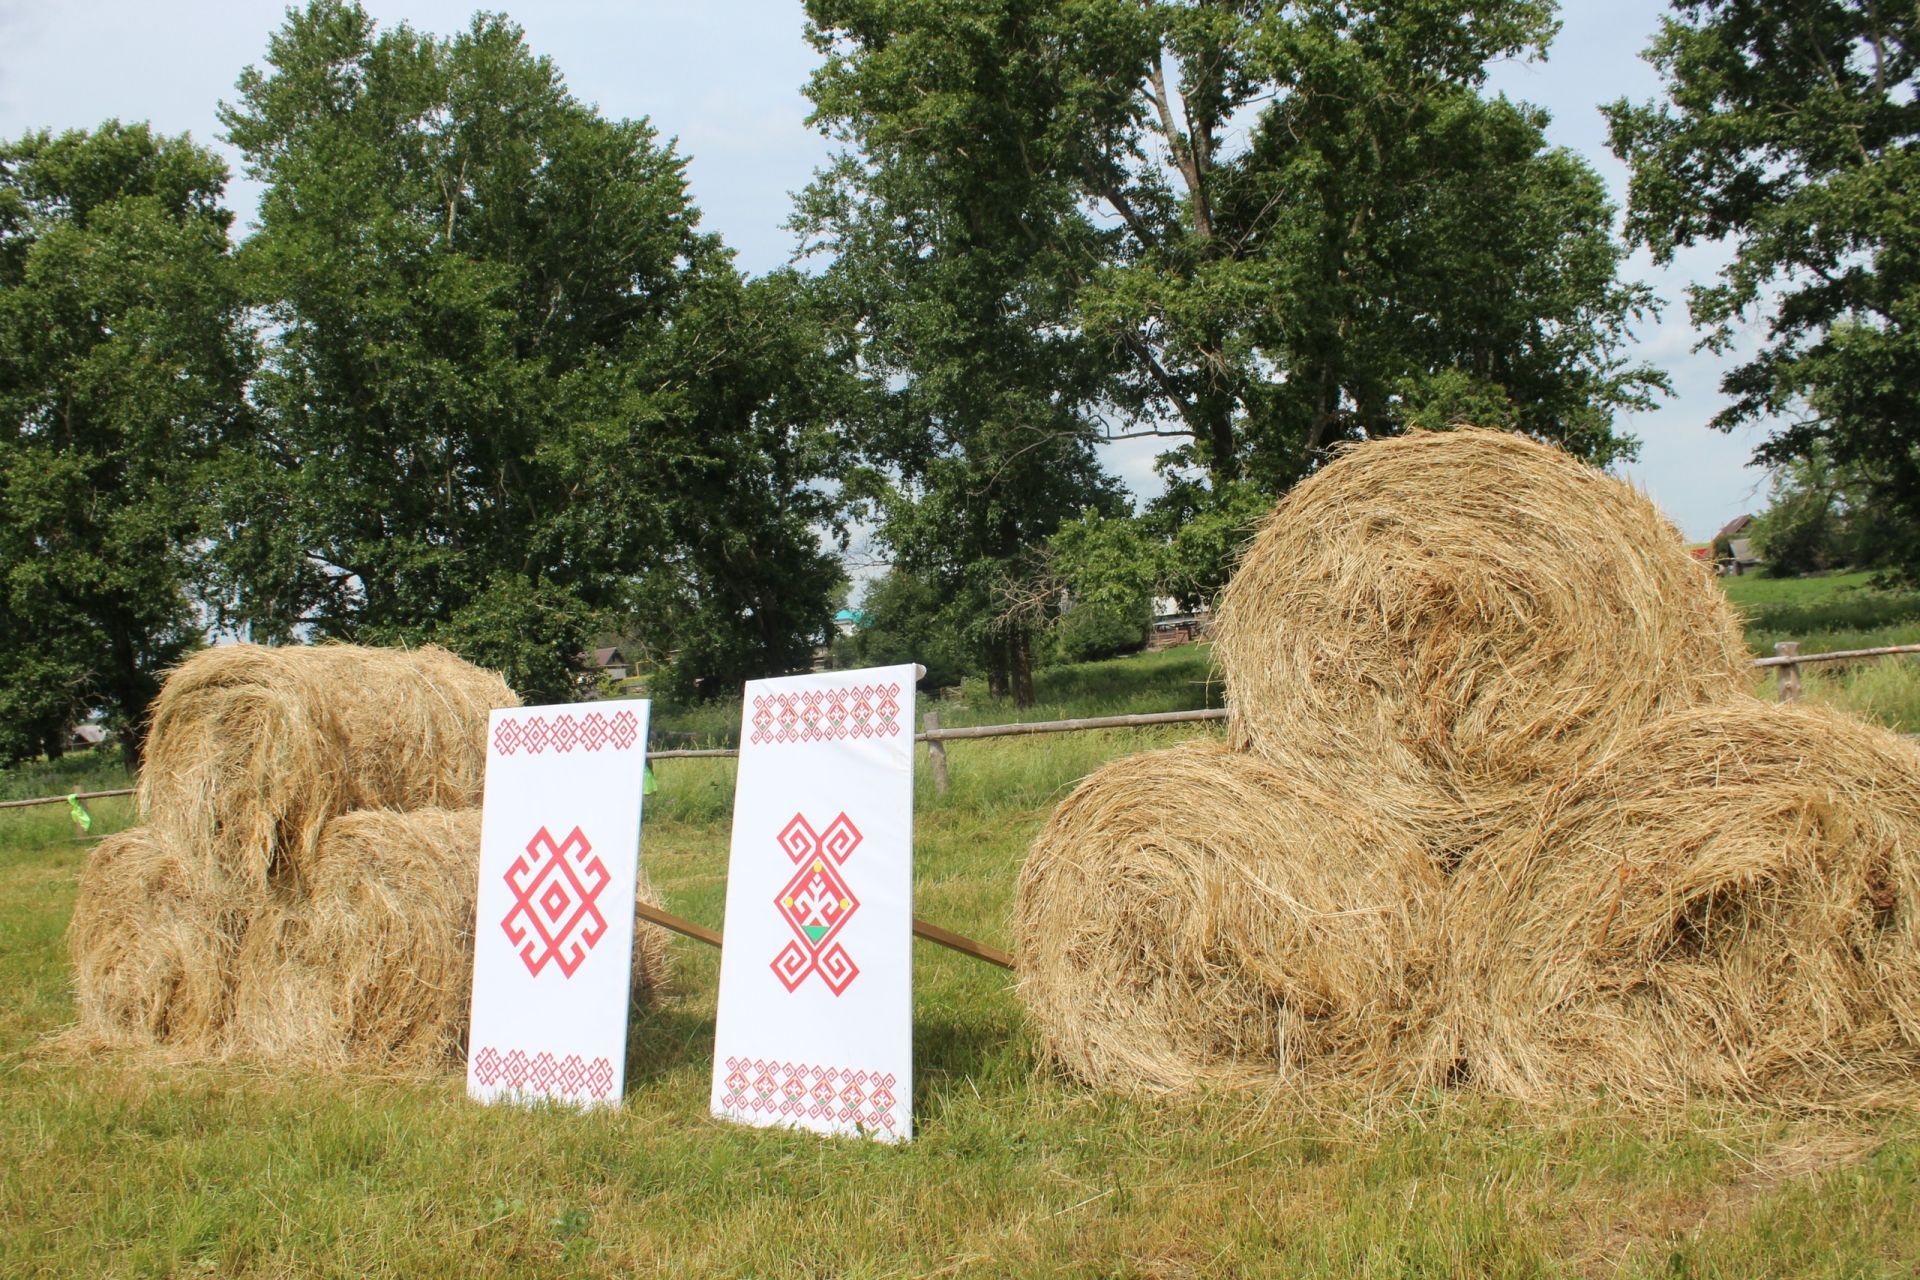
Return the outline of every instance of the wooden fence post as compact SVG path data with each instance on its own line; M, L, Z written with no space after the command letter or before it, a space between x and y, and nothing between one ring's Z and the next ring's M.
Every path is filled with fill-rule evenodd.
M1798 701L1802 692L1800 665L1796 663L1787 663L1777 667L1777 685L1779 701L1783 703ZM1782 641L1775 644L1775 654L1783 658L1799 656L1799 642Z
M928 759L937 794L946 794L950 784L944 743L937 738L929 736L927 740ZM931 736L940 729L938 711L930 710L925 713L923 720L924 730Z

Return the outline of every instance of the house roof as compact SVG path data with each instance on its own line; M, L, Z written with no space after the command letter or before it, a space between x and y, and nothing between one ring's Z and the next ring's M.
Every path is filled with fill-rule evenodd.
M1715 536L1712 540L1716 542L1723 538L1731 539L1744 533L1753 522L1754 518L1751 514L1742 514L1727 523Z
M593 652L593 665L597 668L603 669L615 665L626 665L626 659L617 647L596 648Z

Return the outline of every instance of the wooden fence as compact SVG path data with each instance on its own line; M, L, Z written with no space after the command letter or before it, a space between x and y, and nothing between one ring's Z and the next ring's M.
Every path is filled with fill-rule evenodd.
M937 709L925 712L922 731L914 739L928 745L929 768L937 791L944 793L950 784L945 743L957 740L1127 728L1221 720L1229 715L1223 708L1173 712L1133 714L990 725L942 727ZM1920 654L1920 643L1801 655L1798 642L1779 642L1774 656L1752 660L1754 668L1778 670L1778 697L1783 702L1794 701L1802 695L1801 667L1811 664ZM650 750L648 760L737 757L737 748ZM67 794L0 802L0 810L68 802ZM71 798L81 801L131 795L133 788L77 793Z
M978 726L942 727L937 709L925 712L922 729L914 741L927 743L929 771L937 793L946 793L950 783L945 743L956 740L1141 727L1220 720L1229 716L1225 709L1135 714ZM1801 696L1801 666L1813 663L1866 659L1920 653L1920 643L1802 655L1796 642L1779 642L1774 657L1753 660L1754 667L1778 669L1778 696L1785 703ZM914 935L1007 970L1013 967L1012 957L993 947L915 917L912 923ZM642 902L635 909L642 918L717 948L723 944L720 933ZM0 802L0 809L63 803L74 804L77 828L87 800L133 795L133 787ZM650 750L648 760L735 757L739 752L735 748Z

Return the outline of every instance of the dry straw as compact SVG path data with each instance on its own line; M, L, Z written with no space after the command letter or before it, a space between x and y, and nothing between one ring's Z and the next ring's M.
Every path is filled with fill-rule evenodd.
M267 647L236 644L203 650L171 673L157 700L137 797L140 817L193 855L207 857L242 884L295 891L310 872L321 830L330 818L362 808L468 807L480 802L487 711L519 703L502 678L432 646L409 651L343 645Z
M1259 530L1219 604L1215 635L1237 742L1260 752L1284 752L1287 763L1337 792L1361 787L1393 815L1424 824L1451 817L1449 805L1512 801L1511 789L1574 765L1621 730L1659 712L1723 699L1748 687L1738 618L1658 510L1633 488L1553 449L1508 432L1467 430L1416 434L1357 446L1291 491Z
M1476 851L1450 886L1444 929L1454 957L1442 1030L1479 1086L1525 1098L1600 1090L1631 1100L1670 1101L1706 1093L1815 1102L1913 1093L1920 1066L1920 751L1891 733L1828 710L1774 707L1744 699L1654 720L1546 795L1538 821Z
M195 1057L216 1053L223 1041L232 1006L232 963L259 897L256 892L221 875L218 870L150 828L135 828L107 837L94 847L81 873L68 940L76 975L79 1024L66 1038L67 1046L82 1049L166 1045Z
M1203 1081L1337 1080L1375 1089L1459 1078L1523 1100L1602 1092L1630 1102L1666 1103L1708 1094L1819 1104L1920 1096L1920 755L1899 737L1831 711L1773 708L1750 696L1737 618L1657 510L1630 487L1515 435L1466 430L1365 444L1297 487L1263 525L1219 606L1216 653L1228 683L1231 744L1124 759L1093 775L1058 811L1032 850L1019 890L1021 987L1048 1052L1087 1080L1119 1088L1177 1088Z
M313 857L310 895L270 905L256 920L238 957L234 1049L247 1056L320 1065L354 1064L401 1070L431 1070L457 1063L464 1051L471 999L480 811L423 809L409 812L371 810L345 815L327 823ZM664 979L666 941L662 930L642 925L635 941L634 992L636 1003L650 1002ZM641 898L657 905L659 900L642 876Z
M1124 758L1091 775L1059 808L1033 848L1019 881L1016 911L1020 989L1035 1029L1050 1057L1090 1082L1127 1091L1165 1091L1203 1083L1248 1084L1394 1077L1409 1069L1404 1040L1423 1031L1434 931L1424 915L1436 906L1440 875L1416 839L1264 761L1208 742Z

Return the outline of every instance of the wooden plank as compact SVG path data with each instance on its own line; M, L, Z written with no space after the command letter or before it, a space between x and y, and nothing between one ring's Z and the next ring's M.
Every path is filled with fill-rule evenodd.
M1226 719L1229 713L1224 709L1204 709L1193 711L1110 716L1065 720L948 728L925 732L916 736L916 741L943 741L960 739L1149 726Z
M66 803L68 795L59 795L21 800L0 802L0 809L24 807L46 804ZM83 801L95 799L131 795L135 793L135 788L127 788L92 792L77 793L77 798Z
M1754 659L1752 665L1760 668L1795 665L1813 662L1834 661L1905 654L1920 654L1920 644L1904 644L1852 650L1841 650L1807 654L1796 654Z
M636 915L640 918L718 948L722 946L722 937L720 933L674 915L644 902L636 902Z
M978 941L915 917L913 924L914 935L1010 971L1014 963L1008 954ZM636 913L640 918L718 948L723 945L722 934L640 901L636 906Z
M964 936L915 917L913 924L913 933L918 937L1008 970L1014 969L1012 957L1006 953Z

